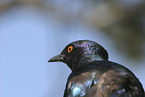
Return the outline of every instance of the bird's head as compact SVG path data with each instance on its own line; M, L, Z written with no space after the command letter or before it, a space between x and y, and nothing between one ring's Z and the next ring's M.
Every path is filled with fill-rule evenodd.
M67 45L60 54L50 59L48 62L62 62L66 63L71 70L73 70L78 67L82 66L89 62L97 60L97 61L104 60L108 60L108 54L107 52L102 46L95 42L88 40L80 40L73 42Z

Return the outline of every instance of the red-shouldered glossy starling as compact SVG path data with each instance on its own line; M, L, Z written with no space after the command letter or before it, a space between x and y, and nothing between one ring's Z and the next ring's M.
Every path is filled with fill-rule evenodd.
M72 72L69 76L68 80L67 81L64 97L144 97L144 91L142 86L140 82L136 77L130 70L123 66L119 64L109 61L108 60L108 54L106 50L101 46L95 42L88 40L78 40L67 45L60 55L58 55L50 59L49 62L54 62L58 61L66 63L68 67L72 70Z

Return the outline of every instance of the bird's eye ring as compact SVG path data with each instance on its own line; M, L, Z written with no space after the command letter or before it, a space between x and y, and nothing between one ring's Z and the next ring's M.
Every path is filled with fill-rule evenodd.
M73 50L73 46L69 46L68 49L68 53L69 53Z

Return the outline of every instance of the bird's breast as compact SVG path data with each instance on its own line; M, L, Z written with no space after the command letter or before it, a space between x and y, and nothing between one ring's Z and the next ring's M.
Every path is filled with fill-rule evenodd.
M94 80L96 73L97 72L85 72L83 73L82 73L78 75L72 77L68 84L69 97L78 97L76 96L83 97L85 95L87 90L94 84Z

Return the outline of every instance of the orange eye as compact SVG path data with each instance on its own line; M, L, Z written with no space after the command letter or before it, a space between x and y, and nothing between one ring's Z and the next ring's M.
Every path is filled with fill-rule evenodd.
M68 49L68 53L69 53L73 50L73 46L69 46Z

